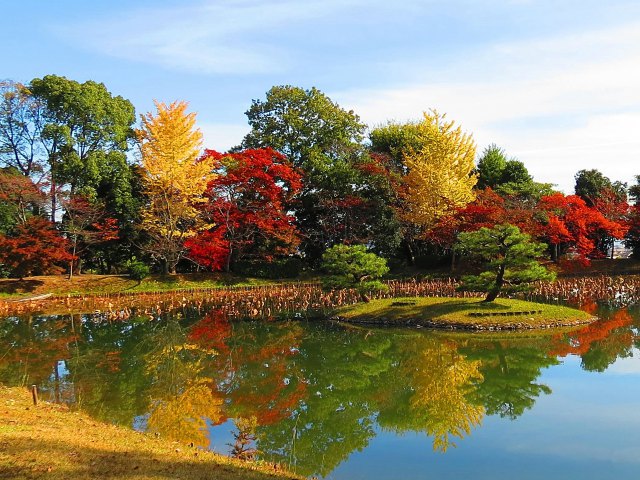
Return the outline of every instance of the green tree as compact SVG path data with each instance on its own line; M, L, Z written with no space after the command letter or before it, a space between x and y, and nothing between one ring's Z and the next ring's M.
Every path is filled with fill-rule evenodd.
M478 162L476 170L478 174L478 180L477 187L482 189L491 188L502 195L539 200L543 196L553 193L552 184L535 182L522 161L512 158L508 158L504 150L496 145L491 143L484 151Z
M315 166L321 169L323 164L341 160L346 152L358 148L363 140L366 127L354 112L344 110L315 87L309 90L286 85L272 87L266 94L266 101L253 100L252 105L246 113L251 129L242 142L244 148L261 148L270 147L284 154L298 167L312 171Z
M626 200L626 184L618 181L613 182L601 172L597 169L585 170L584 169L577 172L575 176L575 194L579 196L586 202L588 206L592 207L596 205L598 200L602 197L603 193L609 191L613 192L617 198Z
M477 187L483 189L489 187L495 190L497 186L501 184L503 179L503 174L507 164L508 159L504 150L495 144L492 144L485 148L478 162L477 166L478 180Z
M502 291L509 293L527 291L531 288L531 283L538 280L546 280L551 281L555 278L554 274L538 263L537 258L543 255L546 245L532 241L529 235L521 233L518 227L508 224L502 224L489 229L484 227L474 232L460 233L456 248L464 254L478 258L481 262L484 270L481 274L464 276L462 280L461 289L471 291L488 292L484 302L493 302Z
M71 195L79 193L93 198L103 183L111 183L117 178L124 183L115 187L122 189L129 189L127 174L120 175L116 173L128 171L126 152L134 136L132 126L135 121L134 107L129 101L119 96L113 96L102 83L91 81L81 83L56 75L47 75L42 78L34 78L27 89L33 99L42 106L42 128L40 136L51 176L51 216L54 221L57 208L57 195L61 189L68 189Z
M389 271L386 260L368 251L364 245L335 245L326 251L322 257L322 268L331 275L323 279L323 286L328 289L345 288L356 288L364 302L369 302L369 294L373 291L383 291L388 288L379 279Z
M303 188L294 207L297 225L304 237L300 248L311 262L315 262L326 248L334 244L346 242L353 243L363 241L360 234L368 228L351 228L351 222L361 226L370 224L371 220L352 222L355 210L348 207L355 203L363 203L361 193L367 177L356 167L366 153L362 143L366 127L354 112L345 110L316 88L305 90L301 88L286 85L272 87L266 94L266 100L254 100L250 109L246 113L251 130L243 140L241 148L263 148L270 147L285 155L304 175Z

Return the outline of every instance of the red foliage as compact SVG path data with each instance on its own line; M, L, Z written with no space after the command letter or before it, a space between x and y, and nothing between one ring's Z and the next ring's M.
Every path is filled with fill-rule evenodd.
M282 154L269 148L222 154L208 149L204 155L217 161L219 175L209 184L206 194L208 201L202 208L214 227L187 242L190 258L202 265L212 269L228 268L232 254L236 257L253 256L268 260L273 254L289 254L299 241L293 217L288 211L291 200L301 189L301 176Z
M505 199L491 189L487 188L478 192L475 200L464 207L458 209L451 215L441 217L436 225L425 234L428 240L445 248L450 248L455 242L459 233L475 231L484 227L491 228L498 224L510 223L517 218L514 210L507 211L505 204Z
M0 262L10 269L14 275L21 278L35 274L45 274L58 271L55 264L71 261L74 257L67 252L68 244L67 240L61 236L52 223L40 217L32 217L16 228L13 236L0 235Z
M563 245L565 249L573 249L581 257L596 257L602 255L596 248L598 240L603 237L611 237L617 239L623 238L627 230L627 226L621 222L607 219L599 210L593 207L589 207L581 197L574 195L566 196L560 193L543 197L537 206L548 214L547 222L543 229L551 245Z
M615 330L631 325L634 321L627 309L620 309L610 318L603 321L596 321L577 331L569 334L569 339L567 340L565 334L558 334L553 337L554 342L550 354L563 357L571 354L580 356L586 354L592 347L595 343L603 341L611 337L611 333ZM633 337L630 332L627 332L617 340L631 346L633 341Z
M190 340L205 348L215 350L220 355L229 355L230 349L226 342L233 332L232 327L227 314L219 310L213 310L202 319L192 326L188 336Z
M230 242L225 238L226 230L223 225L213 230L203 232L197 236L187 239L184 244L189 253L189 257L199 265L213 271L219 271L225 269L225 264L230 252Z
M0 202L10 204L15 211L16 220L21 224L26 221L28 211L30 206L35 205L42 205L45 200L45 196L33 182L30 178L20 174L13 174L0 170Z

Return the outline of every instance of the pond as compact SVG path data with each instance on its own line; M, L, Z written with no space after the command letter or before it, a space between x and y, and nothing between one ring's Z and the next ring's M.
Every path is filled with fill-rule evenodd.
M11 385L38 385L44 398L69 403L99 419L151 432L189 444L229 454L238 436L249 442L239 448L249 455L256 448L258 458L281 464L303 475L334 479L497 479L636 478L640 462L640 312L639 308L599 308L600 322L576 330L513 334L470 334L427 331L356 328L315 321L230 321L222 311L185 307L150 319L146 314L109 322L101 314L9 316L0 322L0 382Z

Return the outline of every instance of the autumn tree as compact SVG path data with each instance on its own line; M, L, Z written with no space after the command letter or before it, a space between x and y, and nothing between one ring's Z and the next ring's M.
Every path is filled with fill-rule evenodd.
M291 254L299 242L294 216L289 213L292 201L301 188L301 176L284 156L270 148L247 150L235 153L221 154L211 150L206 151L204 157L215 165L216 176L209 184L205 193L206 202L200 207L208 222L213 227L186 241L190 259L213 270L223 269L230 272L233 260L251 258L268 261L279 255Z
M62 263L70 261L74 258L68 253L66 240L61 236L52 223L35 215L16 227L11 235L0 235L0 262L12 275L22 279L26 276L47 274L59 270L57 266Z
M18 172L14 167L0 169L0 232L9 232L15 225L25 223L30 216L34 214L40 213L44 204L45 197L35 183L28 177Z
M118 239L118 227L116 219L108 216L103 204L97 200L93 200L81 195L77 195L70 198L64 203L65 213L62 223L62 228L70 244L71 254L72 259L69 263L69 269L68 274L70 280L73 276L76 265L78 274L82 273L82 256L91 246Z
M478 178L473 174L476 146L471 136L462 132L461 126L455 127L454 121L445 121L445 116L433 111L424 114L424 120L418 124L418 133L423 140L419 150L411 149L405 153L404 160L408 173L404 180L407 187L404 197L407 208L405 216L411 222L424 228L432 226L439 217L471 202L474 198L473 188Z
M477 258L482 264L483 272L478 275L465 275L462 280L461 289L471 291L488 292L484 302L493 302L501 292L519 292L531 290L531 283L538 280L551 281L556 276L538 263L537 259L546 251L546 245L532 241L529 235L521 233L517 226L506 224L496 226L491 229L484 227L474 232L467 232L459 235L457 247L463 254Z
M156 101L157 114L148 113L141 117L142 127L137 133L141 146L144 188L148 203L144 208L142 214L142 228L149 239L147 251L160 262L164 273L175 273L176 265L186 252L184 241L205 227L198 206L204 201L202 195L205 191L210 180L214 178L212 164L208 157L200 160L200 149L203 135L195 126L195 113L186 114L187 102L175 102L169 105Z
M552 248L552 259L556 260L563 254L571 250L578 254L583 260L588 261L588 257L603 256L597 247L599 239L606 238L623 239L628 228L623 223L609 220L597 209L588 205L585 200L576 195L565 196L560 193L542 197L538 205L538 209L546 214L546 220L544 224L545 233Z
M369 302L371 292L380 291L385 291L389 288L379 280L389 271L386 260L368 251L364 245L335 245L327 250L322 256L322 267L330 276L323 278L323 287L328 289L343 288L355 288L360 295L362 301Z
M629 196L633 203L630 207L628 219L628 223L629 229L625 237L625 246L633 250L633 256L636 258L640 257L640 175L636 175L635 178L636 183L629 187Z

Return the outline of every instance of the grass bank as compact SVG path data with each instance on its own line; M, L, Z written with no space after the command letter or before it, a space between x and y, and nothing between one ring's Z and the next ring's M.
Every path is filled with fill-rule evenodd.
M214 288L218 287L264 285L282 282L275 280L259 279L223 273L207 273L195 274L159 275L150 276L139 283L123 275L96 275L88 274L78 275L70 279L62 275L57 275L29 277L22 280L14 279L0 279L0 298L10 299L51 293L55 295L83 294L92 295L123 293L142 293Z
M98 422L81 413L69 411L65 406L46 403L32 404L29 391L19 388L0 387L0 479L29 479L72 480L106 478L122 480L145 480L174 478L195 479L242 480L261 480L271 478L298 478L268 465L247 464L229 458L123 428Z
M419 326L435 328L470 330L517 330L579 325L593 321L594 317L588 313L568 307L501 298L491 303L482 303L478 298L452 298L412 297L375 300L369 302L339 308L333 313L337 319L351 323L393 326Z

